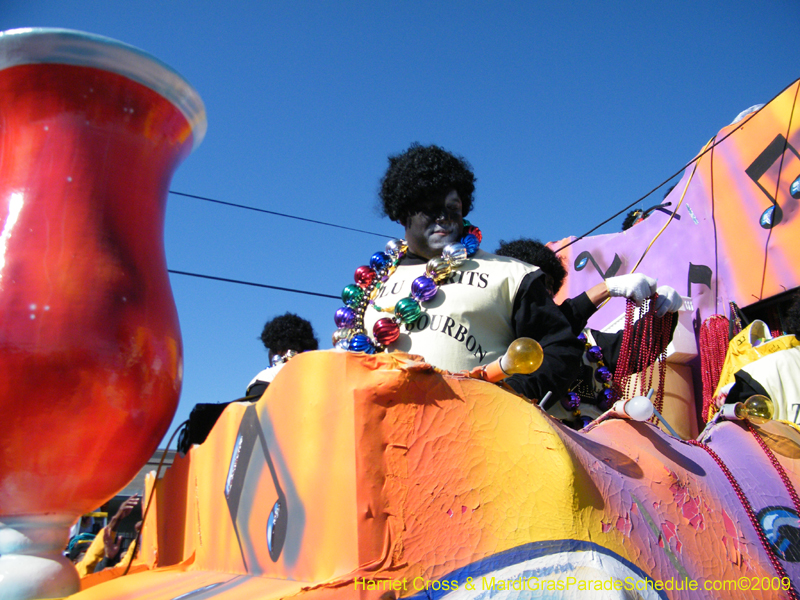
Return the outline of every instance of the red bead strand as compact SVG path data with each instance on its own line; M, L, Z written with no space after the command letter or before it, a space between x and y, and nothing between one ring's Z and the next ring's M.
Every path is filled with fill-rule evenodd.
M785 578L791 582L779 559L775 554L770 543L762 529L759 523L753 508L740 486L738 482L719 456L708 446L695 440L687 440L688 444L699 447L706 451L718 465L731 485L737 497L745 510L752 525L775 571L780 579ZM792 600L800 600L800 599L793 585L787 592Z
M633 332L634 317L636 308L632 301L627 300L622 342L614 380L623 398L629 398L635 395L646 395L652 387L656 368L658 369L658 381L653 402L659 413L663 408L663 401L666 372L666 355L670 337L674 315L669 313L663 317L656 317L655 302L647 299L639 311L639 335L634 339ZM631 386L631 376L634 372L640 374L637 384Z
M800 516L800 499L786 472L770 448L766 444L761 436L751 423L746 421L747 427L772 464L782 481L794 505L796 513Z
M632 333L633 325L634 305L630 300L626 304L622 343L614 375L615 384L618 386L621 398L629 398L628 391L628 384L630 379L631 369Z
M713 395L718 383L727 352L729 342L728 338L729 320L723 315L715 314L706 319L701 325L699 337L701 364L702 390L702 412L701 417L704 423L710 418L710 411L713 404Z

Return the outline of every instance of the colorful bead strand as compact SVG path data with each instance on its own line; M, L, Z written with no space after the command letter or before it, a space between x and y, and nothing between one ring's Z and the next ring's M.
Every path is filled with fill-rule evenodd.
M465 220L461 242L449 244L443 249L441 257L431 259L426 266L426 273L413 281L410 295L397 302L393 308L382 308L374 303L381 288L389 279L408 251L406 240L395 239L388 242L384 252L375 253L370 260L370 265L357 267L354 277L355 283L347 285L342 292L342 299L345 305L336 311L334 320L338 329L334 332L332 340L335 347L340 349L371 354L383 351L400 336L400 323L410 327L422 314L421 303L431 300L437 293L440 285L467 257L476 254L482 240L481 230ZM394 315L380 319L374 324L371 338L364 325L365 313L370 306L375 310Z

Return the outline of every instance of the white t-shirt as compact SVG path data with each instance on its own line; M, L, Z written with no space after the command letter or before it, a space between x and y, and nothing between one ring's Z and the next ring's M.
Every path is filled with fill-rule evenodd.
M800 345L769 354L747 364L740 370L747 373L758 383L762 386L774 403L775 419L792 421L796 423L800 420L798 406L800 402Z
M515 337L512 319L515 296L522 280L528 273L537 272L538 268L507 257L498 256L479 250L474 256L464 261L439 288L435 298L421 304L422 314L409 330L402 324L400 338L388 347L388 351L401 351L423 356L428 363L449 371L468 370L480 365L489 363L503 355ZM375 299L375 304L382 308L392 307L401 299L409 296L413 280L425 273L426 262L410 264L412 259L405 259L383 285ZM372 329L375 322L390 315L368 307L364 320L365 328L372 338Z
M271 383L276 375L283 367L285 363L279 363L279 364L269 367L263 370L256 375L247 387L247 391L254 385L258 382L265 383Z

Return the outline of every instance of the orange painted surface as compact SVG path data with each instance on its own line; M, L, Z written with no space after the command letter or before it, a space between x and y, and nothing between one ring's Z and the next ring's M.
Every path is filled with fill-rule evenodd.
M518 396L490 383L440 373L401 354L368 356L328 351L301 354L284 368L258 404L229 406L205 443L174 464L159 483L158 511L149 517L144 542L159 540L156 569L104 583L79 594L74 598L171 598L191 592L222 598L277 598L295 595L312 598L380 598L378 591L358 588L359 582L389 580L408 584L404 597L421 593L411 583L453 581L464 587L467 578L535 569L566 574L708 580L774 576L773 568L742 506L718 465L701 449L673 439L651 425L613 419L586 433L567 429ZM728 423L721 426L712 445L728 465L756 512L771 506L792 504L767 458L743 426ZM784 424L771 423L766 437L796 484L800 454L791 443L798 433ZM269 516L277 498L286 524L283 543L269 533ZM772 599L775 595L753 592L750 597ZM718 597L714 595L677 595L669 597Z

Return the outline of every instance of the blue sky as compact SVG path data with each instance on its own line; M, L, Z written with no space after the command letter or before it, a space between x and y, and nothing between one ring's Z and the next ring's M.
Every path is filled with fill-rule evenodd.
M395 1L391 2L147 0L133 3L116 0L0 0L0 30L22 27L65 27L107 36L141 48L179 71L203 97L208 115L208 134L200 147L176 170L171 190L332 223L389 236L402 236L402 229L376 213L377 187L389 154L402 151L412 142L437 143L469 159L478 177L475 208L469 218L484 231L484 250L494 250L500 240L528 236L548 241L582 233L639 198L681 168L722 127L748 106L767 101L800 76L800 50L796 44L800 5L796 0L731 1L611 2ZM351 281L354 270L385 244L385 238L221 205L170 194L164 242L170 269L335 295ZM288 310L312 320L322 348L330 348L335 300L172 274L171 280L181 323L186 361L181 403L170 431L200 402L222 402L242 396L248 382L268 361L259 337L264 321ZM617 217L599 232L618 231L623 217ZM642 203L647 207L660 201L663 190Z

